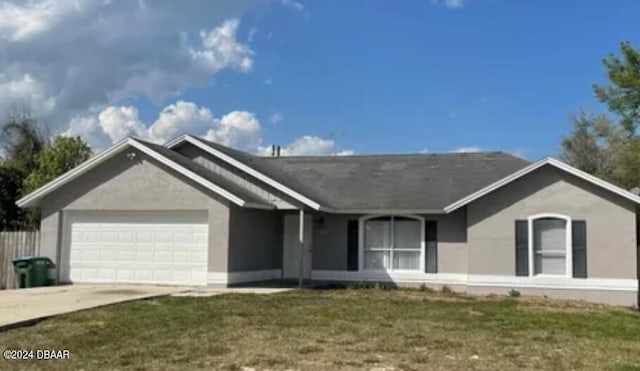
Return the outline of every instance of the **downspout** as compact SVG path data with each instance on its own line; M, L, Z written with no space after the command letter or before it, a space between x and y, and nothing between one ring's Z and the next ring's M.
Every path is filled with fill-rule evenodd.
M299 289L303 287L304 263L305 248L304 245L304 210L301 208L299 211L299 246L300 250L299 259L299 278L298 283Z

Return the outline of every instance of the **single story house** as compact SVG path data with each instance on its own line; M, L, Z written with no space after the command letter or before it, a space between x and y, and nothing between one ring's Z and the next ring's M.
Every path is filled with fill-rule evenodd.
M18 201L19 206L41 208L41 253L56 261L58 282L142 283L188 285L229 285L266 280L319 281L384 281L408 285L447 286L473 293L506 293L513 289L523 293L584 300L638 306L638 266L637 219L640 197L550 157L532 163L502 152L388 155L260 157L185 134L162 146L129 137Z

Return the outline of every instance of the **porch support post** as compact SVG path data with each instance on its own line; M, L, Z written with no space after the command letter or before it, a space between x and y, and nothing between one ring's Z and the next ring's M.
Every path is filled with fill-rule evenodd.
M298 284L299 288L303 287L304 262L304 257L305 253L304 248L304 210L300 208L299 213L299 246L300 250L299 261L299 280Z

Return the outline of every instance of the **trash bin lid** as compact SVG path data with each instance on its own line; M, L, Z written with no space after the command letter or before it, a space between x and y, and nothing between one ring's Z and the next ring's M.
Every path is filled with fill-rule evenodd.
M51 263L53 263L49 257L43 256L19 256L21 257L17 257L12 260L13 263L20 262L28 262L45 261Z
M36 256L21 256L13 259L12 262L16 263L17 262L22 262L31 261L37 258Z

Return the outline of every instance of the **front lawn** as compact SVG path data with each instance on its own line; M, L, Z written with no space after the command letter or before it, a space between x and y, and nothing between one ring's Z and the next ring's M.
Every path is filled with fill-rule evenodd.
M56 317L33 326L0 333L0 349L70 349L71 360L29 361L0 361L1 369L40 368L66 370L122 369L181 370L206 369L290 369L313 370L350 369L384 370L465 369L505 370L510 369L566 369L623 370L640 369L640 313L627 309L572 302L558 302L541 299L492 297L484 298L416 290L337 289L295 291L269 295L229 294L206 298L168 297L118 305Z

